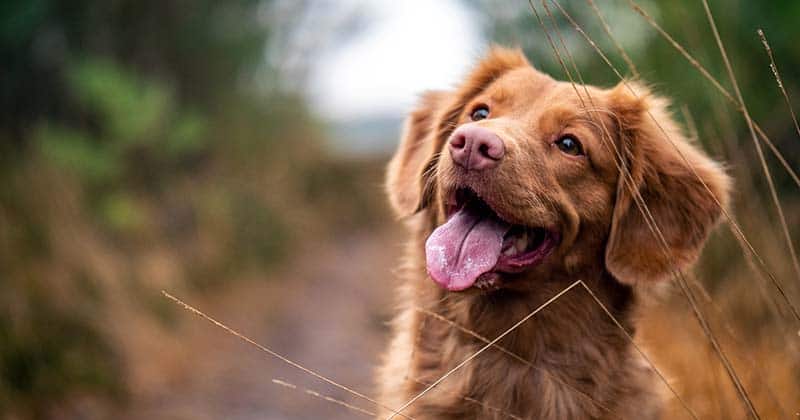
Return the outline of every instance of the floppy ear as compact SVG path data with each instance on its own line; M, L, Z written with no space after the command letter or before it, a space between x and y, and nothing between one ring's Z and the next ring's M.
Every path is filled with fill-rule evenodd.
M729 196L730 180L720 166L687 140L667 110L667 100L653 96L644 86L633 84L638 96L634 96L624 85L620 84L610 92L611 106L619 117L620 142L625 155L622 161L631 177L626 181L622 172L619 179L610 235L606 250L606 267L613 276L623 283L632 284L638 281L652 281L667 278L677 270L682 270L695 262L710 231L715 226L722 211L718 203L726 207ZM649 226L631 191L631 183L641 197L666 241L667 249Z
M401 217L412 214L425 208L429 205L434 193L435 182L432 182L433 168L438 162L438 153L453 130L467 103L495 80L510 69L529 65L521 51L517 49L509 49L493 47L486 56L476 66L455 92L430 91L423 94L416 109L407 118L398 149L388 165L386 182L386 186L390 202L396 214Z
M443 109L449 97L449 93L438 91L430 91L423 94L416 109L411 112L405 123L398 149L388 165L386 181L386 186L390 202L396 214L400 216L405 216L413 213L425 207L431 193L429 184L431 168L436 162L434 158L436 145L434 139L437 126L437 120Z

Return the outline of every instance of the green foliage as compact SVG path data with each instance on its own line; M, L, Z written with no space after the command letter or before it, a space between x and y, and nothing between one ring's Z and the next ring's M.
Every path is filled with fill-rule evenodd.
M35 135L44 155L58 165L71 169L79 176L88 182L101 182L107 179L112 179L119 176L119 168L114 160L110 159L107 152L93 144L93 139L83 132L54 124L44 123L37 130Z
M235 221L235 237L242 241L240 246L244 253L238 257L250 262L257 262L261 264L267 264L274 263L285 255L289 238L288 228L281 221L281 217L275 210L268 207L259 199L245 195L234 197L232 207L233 213L231 219Z
M115 354L89 318L71 311L55 307L50 299L34 291L27 301L5 302L0 310L0 413L4 412L32 418L45 418L54 407L50 404L82 392L99 393L115 399L120 398L122 384L117 374L119 368ZM9 309L23 307L21 311L13 312Z
M109 61L100 59L83 61L68 71L69 85L82 106L91 113L96 114L101 118L104 134L114 141L111 147L119 149L152 142L159 137L159 132L164 123L172 119L170 113L174 107L174 100L171 94L163 87L155 83L147 83L137 79Z
M57 411L66 418L70 400L93 397L118 404L126 392L125 369L107 321L110 309L136 311L129 319L150 318L163 324L173 319L147 274L139 271L154 248L170 254L176 273L162 280L191 287L217 285L248 266L271 266L285 256L290 236L281 208L253 188L242 188L240 175L243 160L266 177L277 158L260 143L274 142L269 122L271 104L284 100L241 89L241 81L266 71L263 58L269 30L259 15L270 1L239 0L220 2L210 0L166 2L151 0L94 1L12 0L0 4L0 111L0 282L0 418L47 418ZM293 115L275 124L291 136L309 120L302 102L297 101ZM226 211L216 213L205 197L218 197ZM127 307L108 308L108 295L115 295ZM228 152L236 144L242 145L241 154Z
M167 284L183 290L216 290L241 277L265 278L303 238L317 238L354 224L353 220L373 221L379 194L358 184L364 180L349 167L329 165L320 146L321 126L308 111L302 96L281 84L266 58L273 23L265 13L272 0L180 0L167 2L156 0L9 0L0 4L0 283L0 418L88 417L71 409L75 402L93 401L88 418L119 410L115 405L125 398L129 366L124 359L125 339L110 331L120 317L153 334L181 320L158 292Z
M139 203L132 194L121 191L106 196L102 203L102 207L100 212L108 226L117 232L126 233L131 233L141 229L145 226L147 221L141 208Z
M143 215L136 210L138 206L132 195L124 190L132 186L127 184L132 180L138 180L139 184L132 187L147 188L150 180L164 181L178 164L203 152L208 146L206 132L207 120L196 111L187 110L178 103L173 93L164 85L136 77L107 59L85 59L69 68L67 80L78 107L93 121L90 127L78 128L47 121L40 124L35 135L41 153L55 164L70 171L81 179L81 183L89 188L90 198L95 204L94 209L109 227L122 231L144 224Z

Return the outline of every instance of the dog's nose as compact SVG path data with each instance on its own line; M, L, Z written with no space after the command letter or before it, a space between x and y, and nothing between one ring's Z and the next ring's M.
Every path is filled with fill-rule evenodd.
M464 125L455 130L451 136L449 142L449 149L454 162L468 170L484 170L496 167L505 154L505 147L503 141L493 132L486 128L474 125Z

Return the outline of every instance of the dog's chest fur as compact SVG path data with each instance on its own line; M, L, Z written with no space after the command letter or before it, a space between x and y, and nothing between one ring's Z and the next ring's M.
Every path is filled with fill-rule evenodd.
M661 398L654 390L654 374L642 361L627 338L582 286L578 285L498 342L503 349L490 348L453 373L403 412L416 419L653 419L658 418ZM518 295L501 292L491 295L445 296L425 277L423 267L408 267L411 278L402 301L410 304L396 320L394 340L381 373L380 382L383 386L383 402L393 407L399 407L483 347L487 340L494 339L550 298L571 284L569 280L550 279L542 282L541 289L534 294ZM626 329L631 333L633 297L630 289L615 282L602 273L585 273L578 277L585 281ZM636 413L625 411L636 406Z

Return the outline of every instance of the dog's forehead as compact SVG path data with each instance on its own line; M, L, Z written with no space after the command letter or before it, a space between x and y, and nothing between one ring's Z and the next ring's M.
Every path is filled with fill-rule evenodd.
M492 100L498 103L507 103L510 105L533 101L543 96L550 90L556 87L557 83L554 79L530 66L524 67L512 70L506 73L493 82L486 90L490 95Z
M606 89L556 80L532 67L524 67L508 72L497 79L484 90L482 99L502 108L503 113L534 121L539 125L551 125L562 126L572 120L592 118L606 124L610 122L606 110L610 109L608 101L608 93Z
M554 108L572 108L577 113L581 113L584 108L607 107L607 90L598 87L556 80L546 74L528 66L510 71L500 77L484 90L494 104L502 104L510 108L537 109L544 112Z

